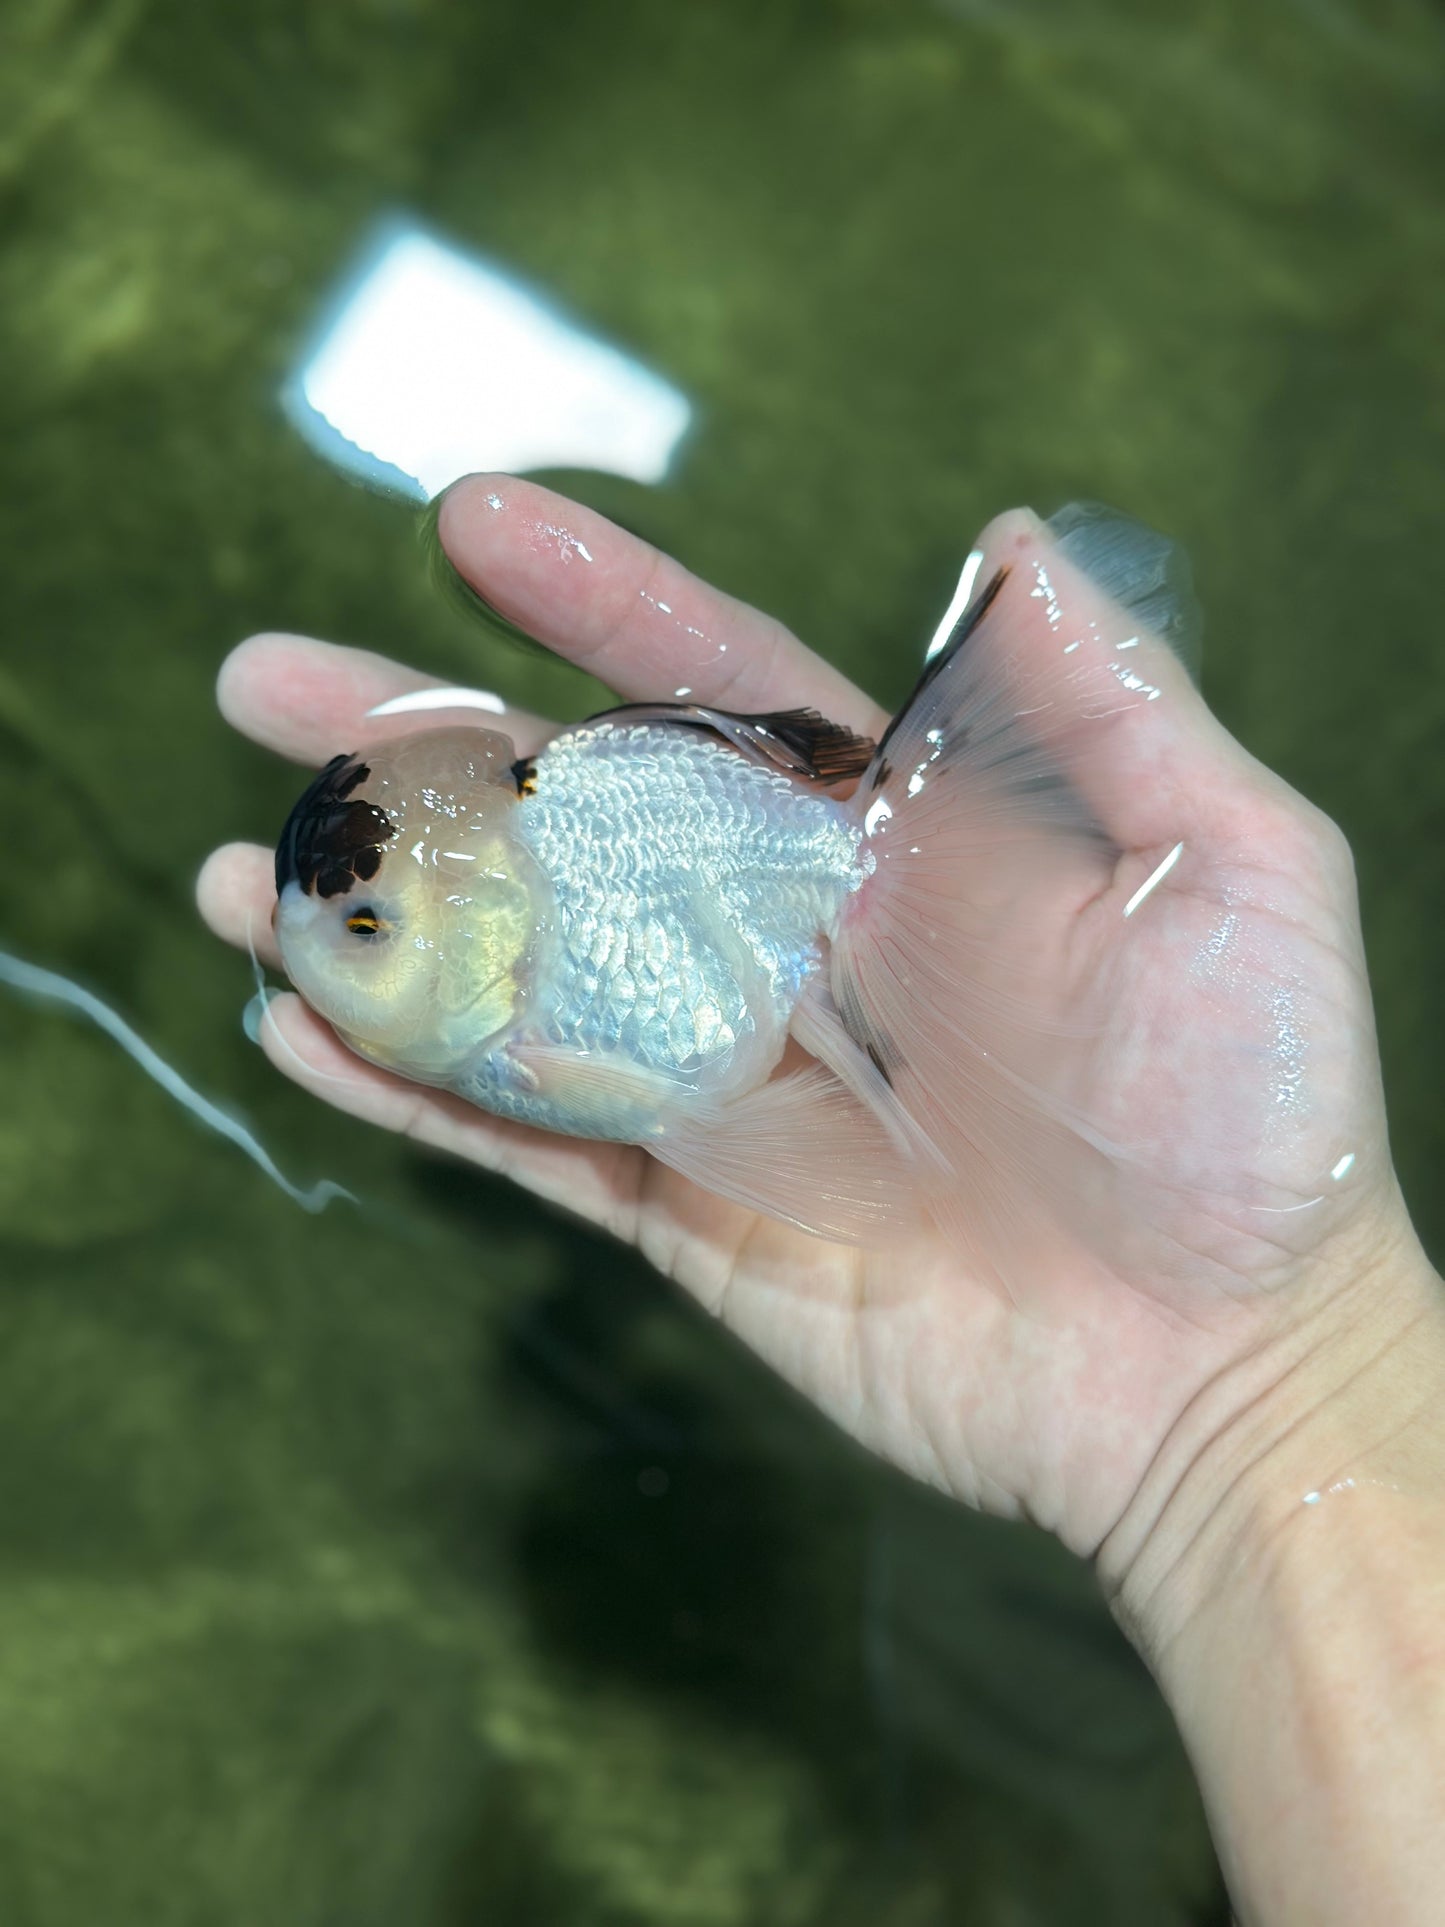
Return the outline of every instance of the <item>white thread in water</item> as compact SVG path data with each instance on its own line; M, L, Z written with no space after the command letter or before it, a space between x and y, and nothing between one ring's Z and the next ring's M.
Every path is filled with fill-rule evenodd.
M356 1200L342 1187L325 1179L304 1190L288 1180L249 1129L191 1086L150 1045L96 995L63 976L0 950L0 980L28 999L75 1010L116 1042L147 1076L204 1125L235 1145L300 1208L316 1214L334 1199Z

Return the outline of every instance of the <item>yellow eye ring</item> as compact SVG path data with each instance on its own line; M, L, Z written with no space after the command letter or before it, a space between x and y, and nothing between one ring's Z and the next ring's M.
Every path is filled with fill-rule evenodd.
M351 934L365 938L373 937L380 933L383 923L369 906L356 911L346 919L346 928Z

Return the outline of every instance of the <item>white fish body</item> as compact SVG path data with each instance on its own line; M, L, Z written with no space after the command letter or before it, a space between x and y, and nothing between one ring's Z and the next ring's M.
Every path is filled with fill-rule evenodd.
M553 1130L639 1142L656 1138L700 1101L723 1102L762 1083L781 1058L797 1001L817 973L842 904L874 866L859 827L843 805L695 728L620 719L566 732L536 760L532 789L516 810L516 835L551 888L548 927L535 959L528 996L510 1033L485 1050L453 1088L489 1110ZM559 1091L533 1067L555 1051L625 1066L635 1089Z

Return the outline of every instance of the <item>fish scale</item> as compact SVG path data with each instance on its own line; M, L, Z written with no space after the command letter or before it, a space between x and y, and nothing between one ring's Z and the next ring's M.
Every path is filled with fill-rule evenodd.
M737 1042L767 1024L781 1043L793 1005L821 957L822 937L868 869L857 825L827 795L813 794L702 733L654 725L601 725L564 734L536 762L535 789L517 811L517 833L554 890L555 928L531 996L547 1041L595 1050L619 1049L641 1069L688 1079L722 1075ZM502 1097L508 1066L477 1067L493 1104ZM522 1091L504 1108L542 1122ZM719 930L735 939L718 948ZM760 989L770 1009L756 1009Z

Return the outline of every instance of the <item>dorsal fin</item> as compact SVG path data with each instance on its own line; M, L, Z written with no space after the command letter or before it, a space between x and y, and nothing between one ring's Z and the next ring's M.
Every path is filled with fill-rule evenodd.
M980 626L1003 588L1010 570L1005 566L996 571L983 590L965 608L941 647L929 656L907 699L892 717L879 742L872 763L872 789L881 788L890 773L888 750L901 725L916 715L916 706L929 688L951 665Z
M716 735L746 755L810 783L828 787L856 780L868 765L876 749L873 742L807 708L744 715L697 704L641 703L618 706L588 718L588 723L655 723L684 727Z

